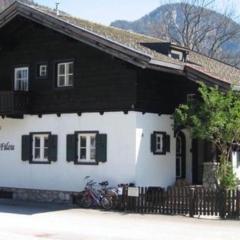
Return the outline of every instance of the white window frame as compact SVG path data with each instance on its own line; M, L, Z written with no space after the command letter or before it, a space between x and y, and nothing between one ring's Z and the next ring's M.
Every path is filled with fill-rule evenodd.
M46 77L47 77L47 74L48 68L47 64L40 64L38 70L39 72L38 73L39 77L43 77L41 78Z
M78 163L96 163L96 133L77 133L77 152L78 159L77 160ZM82 147L81 144L81 137L85 137L86 139L86 147ZM81 149L86 149L86 158L81 158ZM91 143L91 138L94 137L95 139L95 144L92 148ZM91 150L95 151L94 156L95 154L95 158L91 158Z
M161 154L163 153L164 141L164 134L162 133L156 133L155 136L155 153L157 154Z
M174 58L175 59L179 59L177 60L183 61L183 52L174 50L171 50L170 57ZM175 58L171 55L177 55L178 57L179 58Z
M14 90L17 91L28 91L29 89L29 67L17 67L15 68L14 69ZM18 78L18 72L20 71L27 71L27 75L26 77ZM22 83L17 83L20 82Z
M72 61L70 62L62 62L57 64L57 87L69 87L73 86L74 70L74 62ZM62 86L60 83L60 78L63 77L64 77L64 83ZM64 66L64 73L60 73L60 70L61 66ZM70 67L69 67L72 63L72 67L73 71L71 74L69 71ZM69 77L72 76L72 83L70 83Z
M37 133L32 135L32 162L38 162L36 163L42 162L44 163L49 162L48 155L49 157L49 146L45 146L45 141L44 141L47 136L49 142L49 134ZM40 157L38 158L35 157L35 151L36 149L40 149ZM36 138L40 138L40 146L38 147L36 147ZM44 152L46 148L48 151L47 157L44 157Z

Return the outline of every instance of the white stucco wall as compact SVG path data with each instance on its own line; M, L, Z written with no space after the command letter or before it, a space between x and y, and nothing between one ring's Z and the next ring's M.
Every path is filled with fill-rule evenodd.
M175 183L176 177L176 155L176 141L174 137L173 127L173 121L170 115L162 115L160 116L156 114L145 114L137 113L136 116L136 174L136 184L140 186L156 186L167 187ZM150 135L155 131L160 131L167 132L171 137L171 152L164 155L154 155L150 150Z
M22 120L6 119L0 120L0 142L9 142L15 146L15 151L0 151L0 186L5 187L14 187L40 189L77 191L83 188L84 184L83 178L88 175L98 181L109 180L112 184L134 182L135 170L135 160L134 162L135 152L134 146L135 138L135 115L133 112L126 115L122 113L106 113L102 116L97 113L87 113L78 118L77 114L65 115L58 117L55 115L45 115L41 118L34 116L27 116ZM93 130L97 130L101 133L106 133L108 137L108 149L107 147L108 161L105 163L101 163L97 166L79 165L75 165L66 161L66 135L78 130L80 131ZM58 134L58 161L49 165L33 164L21 161L21 136L33 132L43 132L50 131L54 134Z
M97 181L108 180L112 185L133 182L140 186L158 186L167 187L175 182L175 139L173 135L172 124L172 119L166 115L159 116L156 114L144 114L133 112L126 114L119 112L102 114L96 113L85 113L80 117L76 114L64 114L59 117L55 115L44 115L40 118L36 116L25 116L24 119L10 119L6 118L0 120L0 143L9 143L15 146L14 151L0 151L0 187L10 187L40 189L52 190L73 191L82 190L85 184L84 177L88 175ZM74 133L74 131L89 131L97 130L101 133L106 133L108 137L108 145L107 149L108 159L106 163L101 163L97 166L81 165L75 165L66 161L66 135ZM49 165L34 164L30 164L21 160L21 136L33 132L50 132L58 135L58 161ZM150 150L150 136L153 131L164 131L171 135L171 152L164 155L153 155Z

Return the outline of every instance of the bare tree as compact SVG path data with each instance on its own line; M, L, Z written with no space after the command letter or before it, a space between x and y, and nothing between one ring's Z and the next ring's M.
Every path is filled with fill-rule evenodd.
M156 34L160 37L164 37L180 45L205 54L210 57L217 58L225 61L230 58L234 65L239 64L239 57L234 63L234 54L231 56L224 54L223 46L230 41L236 41L240 42L240 27L236 22L237 18L232 9L227 8L223 14L217 13L215 9L216 4L215 0L182 0L180 4L171 4L171 2L167 3L166 13L163 19L163 24L161 26L152 26L156 30Z

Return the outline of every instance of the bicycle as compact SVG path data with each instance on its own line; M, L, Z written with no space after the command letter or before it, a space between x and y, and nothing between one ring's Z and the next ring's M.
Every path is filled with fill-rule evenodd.
M92 180L91 180L89 181L88 181L83 192L82 193L80 198L77 198L77 199L76 203L85 208L89 208L92 206L97 206L105 208L103 209L109 210L111 209L113 205L111 199L105 194L100 190L94 187L97 183ZM88 176L84 178L86 179L90 178Z
M114 187L108 187L109 184L108 181L105 181L98 184L101 186L101 190L106 197L110 199L111 199L112 203L112 208L117 208L118 204L118 188Z

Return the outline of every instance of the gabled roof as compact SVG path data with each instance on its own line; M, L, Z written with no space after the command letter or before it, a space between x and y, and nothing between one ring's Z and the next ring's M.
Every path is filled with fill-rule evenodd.
M0 14L0 28L17 15L20 15L58 31L78 40L95 47L106 52L140 67L172 72L183 75L186 75L193 80L200 80L199 77L211 79L219 84L236 84L240 83L240 70L231 66L189 50L188 61L184 62L174 59L158 52L143 45L143 43L163 43L165 42L159 39L119 29L113 27L109 27L99 24L80 19L64 13L57 16L56 12L46 7L40 6L27 5L19 2L15 2L8 8Z

